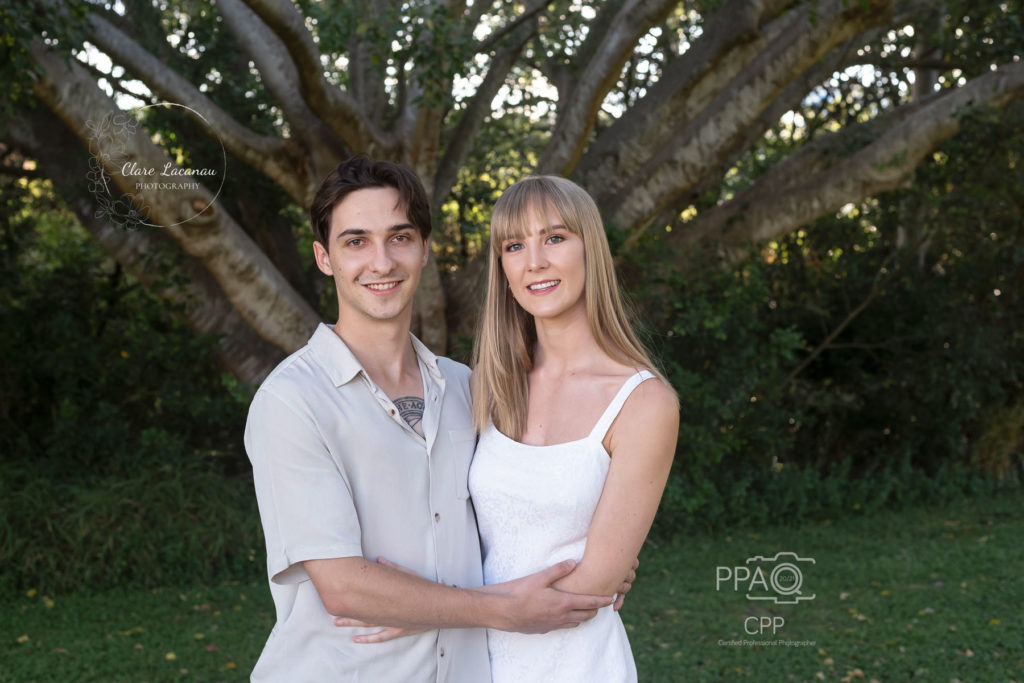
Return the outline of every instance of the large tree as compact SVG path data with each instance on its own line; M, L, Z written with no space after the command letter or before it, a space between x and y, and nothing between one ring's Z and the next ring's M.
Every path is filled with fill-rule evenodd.
M166 297L181 301L194 329L221 335L221 357L240 378L256 383L282 354L302 345L321 314L291 229L324 175L348 154L363 153L406 163L422 176L439 220L435 240L444 275L433 260L417 299L416 329L430 346L444 351L453 327L464 329L470 314L445 317L446 308L470 313L478 293L479 264L469 262L481 239L476 214L468 215L479 178L502 171L552 173L573 177L595 197L610 228L621 232L620 251L657 238L680 264L703 242L729 247L779 237L841 207L910 183L917 163L957 132L965 109L1004 105L1024 92L1018 12L1010 2L980 10L960 1L872 0L611 0L606 2L425 0L312 3L302 0L141 0L121 4L3 0L10 68L29 68L34 78L24 91L10 90L4 152L31 158L91 233L127 268ZM126 159L150 168L197 167L196 157L216 158L220 141L235 181L208 188L199 176L189 194L137 188L118 170ZM120 156L96 154L98 130L138 102L174 102L193 117L187 143L153 110L139 127L121 127ZM123 230L124 217L165 227ZM111 182L108 198L84 180ZM499 190L511 180L505 176L490 184Z

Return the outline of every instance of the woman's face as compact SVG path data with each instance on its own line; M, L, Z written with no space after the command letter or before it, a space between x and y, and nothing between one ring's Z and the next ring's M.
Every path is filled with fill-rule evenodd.
M501 245L501 264L514 298L529 313L538 319L550 319L570 315L587 315L584 297L585 279L585 257L583 240L566 229L560 217L549 205L542 211L537 207L531 207L526 235L520 239L505 240Z

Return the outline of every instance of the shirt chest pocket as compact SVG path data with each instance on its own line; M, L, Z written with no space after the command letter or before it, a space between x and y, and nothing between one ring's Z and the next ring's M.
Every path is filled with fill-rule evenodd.
M447 431L451 442L454 465L455 485L456 497L461 500L467 500L469 496L468 479L470 466L476 443L476 432L472 429L453 429Z

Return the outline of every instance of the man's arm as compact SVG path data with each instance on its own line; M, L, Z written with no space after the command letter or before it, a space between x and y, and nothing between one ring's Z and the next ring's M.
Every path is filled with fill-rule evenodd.
M612 597L572 594L552 588L551 584L572 571L576 564L569 559L543 571L510 582L469 589L446 586L357 557L305 561L304 565L329 613L380 625L408 628L444 628L485 627L525 633L544 633L554 629L572 627L594 616L598 608L611 604Z

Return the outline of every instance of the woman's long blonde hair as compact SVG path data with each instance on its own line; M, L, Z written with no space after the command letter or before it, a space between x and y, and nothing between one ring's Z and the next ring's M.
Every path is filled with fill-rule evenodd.
M532 369L537 338L534 319L513 298L501 264L502 241L524 238L532 212L544 215L545 206L554 210L567 230L582 239L584 245L585 273L584 293L590 330L599 347L611 358L639 369L648 369L664 380L633 331L617 281L609 247L599 212L592 198L571 180L554 176L532 176L520 180L505 191L495 204L491 219L488 283L484 310L474 350L473 399L474 425L481 433L491 420L499 431L516 440L520 440L526 426L528 403L528 373Z

